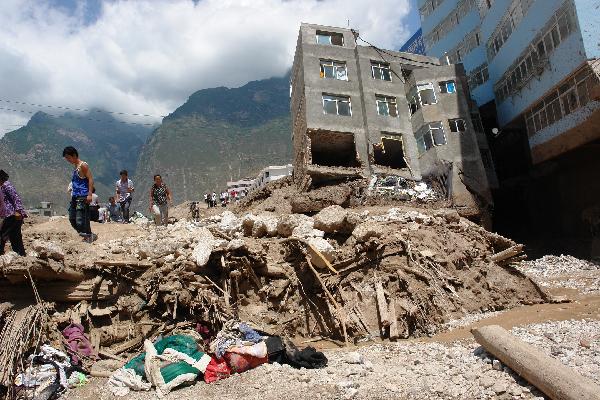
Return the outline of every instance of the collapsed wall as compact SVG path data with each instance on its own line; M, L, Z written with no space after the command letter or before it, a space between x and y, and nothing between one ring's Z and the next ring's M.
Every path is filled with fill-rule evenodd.
M143 338L183 327L207 326L216 331L227 320L237 317L270 334L294 337L320 337L352 341L381 338L405 338L434 333L443 322L474 312L496 310L544 301L545 296L534 283L509 265L520 251L509 251L509 258L500 260L495 254L514 248L515 243L485 230L460 216L453 210L418 210L411 208L346 209L334 204L312 216L301 214L278 214L264 211L236 215L228 211L197 222L182 220L168 227L140 226L138 235L91 246L60 240L60 234L38 234L30 246L33 250L27 257L3 256L0 260L0 301L20 305L33 302L32 281L40 300L53 303L48 326L58 330L74 320L84 324L94 346L111 354L119 354L140 346Z

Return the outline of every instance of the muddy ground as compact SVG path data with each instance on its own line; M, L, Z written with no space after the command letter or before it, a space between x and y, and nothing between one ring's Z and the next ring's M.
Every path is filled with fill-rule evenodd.
M544 399L543 395L507 368L494 369L491 357L481 350L470 334L470 328L495 323L509 329L515 335L600 384L600 296L597 286L584 286L583 290L549 286L551 292L557 295L568 295L571 301L563 304L543 304L517 307L507 311L477 314L452 322L447 331L425 338L396 342L367 343L358 346L338 347L328 342L315 343L325 352L331 363L324 370L296 370L287 366L265 365L251 371L211 385L201 383L172 392L166 399L234 399L238 398L268 400L286 398L345 399ZM582 263L574 258L565 258L561 264L550 263L547 272L565 274L564 269L569 269L565 276L586 283L600 275L600 267L580 269L572 267ZM104 386L106 379L92 378L91 382L83 388L71 390L65 395L66 399L115 399ZM134 393L127 399L145 399L156 397L151 393Z

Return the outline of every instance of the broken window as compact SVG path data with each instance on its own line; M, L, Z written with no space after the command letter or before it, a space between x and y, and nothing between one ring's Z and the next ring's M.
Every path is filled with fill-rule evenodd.
M372 73L373 78L376 79L380 80L391 81L391 74L390 65L386 63L377 62L371 61Z
M334 167L359 167L360 165L357 159L354 137L353 133L323 131L309 132L311 151L312 164L316 165Z
M443 128L442 123L438 121L423 125L417 132L416 137L419 154L422 154L434 146L438 146L446 144L446 137Z
M440 92L443 93L455 93L456 91L456 85L454 80L448 80L450 81L439 82Z
M418 84L417 86L422 106L427 105L436 104L437 102L434 91L433 86L430 82L425 84Z
M348 81L346 63L330 60L320 60L320 78L329 78Z
M452 119L448 121L449 123L451 133L452 132L464 132L466 129L465 121L462 119Z
M398 116L396 98L388 96L376 95L376 101L378 113L379 115L396 117Z
M407 166L404 156L404 150L401 136L385 135L387 136L382 136L381 143L373 144L374 156L374 164L384 166L397 169L404 168Z
M345 116L351 116L351 108L350 97L346 96L329 95L323 94L323 108L325 114L329 114Z
M339 33L327 32L321 31L317 31L316 38L318 44L332 45L343 46L343 34Z

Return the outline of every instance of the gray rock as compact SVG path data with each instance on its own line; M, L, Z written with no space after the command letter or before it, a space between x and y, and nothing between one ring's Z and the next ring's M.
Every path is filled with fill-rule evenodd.
M348 214L346 210L342 207L338 205L334 205L327 207L322 210L314 216L314 227L327 233L331 233L342 230L344 226L347 214Z
M494 359L492 362L492 368L495 370L501 371L503 370L503 366L500 360Z
M312 230L314 226L314 222L312 218L308 216L301 214L288 214L282 216L279 220L277 226L277 232L280 236L284 237L288 237L292 236L293 232L296 228L301 227L303 231L307 231Z

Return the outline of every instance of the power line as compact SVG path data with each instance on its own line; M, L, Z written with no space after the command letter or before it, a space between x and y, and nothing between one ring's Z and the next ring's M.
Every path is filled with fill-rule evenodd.
M360 36L356 30L353 29L351 30L356 37L358 39L369 45L371 47L379 51L392 57L401 59L412 62L416 62L424 64L434 65L435 66L439 66L439 64L427 61L420 61L396 54L391 53L388 51L384 49L382 49L374 45L366 40Z
M61 106L31 103L18 101L14 100L4 99L0 99L0 102L5 102L7 103L24 105L41 108L51 108L63 110L83 112L89 112L106 113L116 115L123 115L140 117L161 118L167 117L164 115L154 115L139 113L131 113L93 109L80 108Z
M115 123L125 124L129 125L148 126L153 126L157 124L153 123L143 123L129 122L117 120L98 119L80 116L72 115L55 115L44 113L44 114L49 116L53 118L69 118L83 120L87 120L96 122ZM0 107L0 110L29 114L33 114L37 112L27 110L15 109ZM16 126L22 126L20 125L13 125Z

